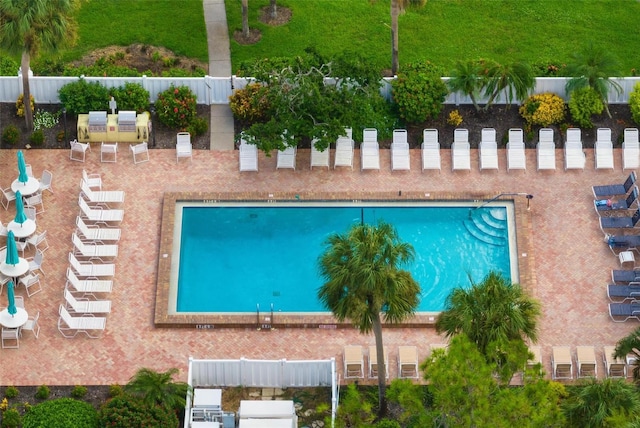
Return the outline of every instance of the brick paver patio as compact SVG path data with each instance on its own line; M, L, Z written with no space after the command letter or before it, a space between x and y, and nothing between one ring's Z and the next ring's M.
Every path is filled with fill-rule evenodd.
M121 144L117 163L100 163L97 145L84 164L68 160L68 150L32 150L24 152L37 177L46 169L52 171L54 195L45 192L45 212L38 216L38 229L48 231L50 248L45 254L44 291L29 298L20 286L16 294L25 296L26 309L32 314L41 311L39 340L25 332L19 349L0 349L0 385L112 384L125 383L140 366L161 370L177 367L186 381L187 358L227 358L312 359L336 357L339 368L344 344L373 344L373 336L362 336L355 329L282 329L258 332L254 328L201 330L191 329L158 329L153 326L162 196L164 192L259 192L265 196L310 191L361 197L378 192L477 192L483 194L522 192L533 194L531 213L533 252L527 255L534 268L531 291L543 304L539 341L546 370L550 371L551 346L558 345L576 346L594 345L599 359L598 376L603 375L602 346L613 345L637 326L637 322L615 323L608 318L606 287L617 261L604 242L592 204L591 185L623 181L628 172L621 169L620 151L616 151L616 171L595 171L593 153L588 149L586 171L563 171L561 150L557 151L557 171L536 172L535 151L527 150L527 170L507 173L505 153L500 151L500 171L479 171L476 151L472 152L472 172L451 172L449 150L442 150L443 172L421 171L419 150L412 150L412 171L390 172L389 151L381 151L381 171L360 171L357 150L353 170L309 170L309 150L298 150L297 170L275 170L276 157L260 157L259 173L238 173L238 152L196 151L192 163L183 160L176 166L174 150L153 150L150 162L134 165L125 144ZM78 206L79 184L83 167L90 173L101 173L105 189L126 191L125 211L113 290L109 298L114 302L103 338L92 340L80 335L74 339L64 339L57 330L58 307L64 300L65 273ZM432 328L385 329L385 346L389 349L391 378L397 374L397 346L416 345L421 359L429 353L429 343L443 343ZM17 175L15 150L1 150L0 155L0 185L7 187ZM15 214L13 203L7 212L0 207L0 219L6 224ZM6 305L6 290L1 305Z

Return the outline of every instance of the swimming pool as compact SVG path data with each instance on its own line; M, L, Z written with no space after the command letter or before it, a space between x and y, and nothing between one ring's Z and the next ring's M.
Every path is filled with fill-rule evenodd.
M380 220L393 224L402 240L412 244L416 252L415 263L406 267L420 284L422 291L418 312L436 312L443 309L444 300L453 287L470 285L469 278L479 282L489 270L496 270L517 283L519 275L515 242L513 204L505 201L478 209L468 203L430 203L348 202L208 203L200 201L176 203L171 276L171 292L168 311L181 314L216 313L255 313L257 309L279 313L320 313L326 311L317 299L317 289L323 283L317 272L317 258L323 250L326 237L333 232L344 233L352 223L364 222L374 224Z

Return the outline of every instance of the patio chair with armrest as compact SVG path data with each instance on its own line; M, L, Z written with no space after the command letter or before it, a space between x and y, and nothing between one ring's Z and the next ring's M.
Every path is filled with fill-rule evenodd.
M36 249L34 256L26 259L29 264L29 271L33 273L33 272L38 271L44 276L45 274L42 268L42 266L44 259L44 254L40 249Z
M2 348L13 349L19 349L19 329L15 328L8 328L2 327L1 336L2 344Z
M7 210L10 203L11 202L16 200L16 196L12 189L10 188L6 188L8 189L0 189L2 192L2 204L6 211Z
M70 143L70 160L85 162L86 154L87 151L90 151L90 143L81 143L76 140L72 140Z
M102 188L102 182L100 174L88 174L83 168L82 173L82 179L87 185L90 189L94 189L101 190Z
M130 145L130 150L132 153L134 164L150 161L149 157L148 144L147 142L143 142L135 145Z
M369 378L374 379L378 377L378 363L376 345L369 345ZM389 378L388 361L389 361L388 354L386 348L383 348L384 367L385 373L385 378Z
M28 296L29 297L42 291L42 285L40 280L40 276L37 274L30 273L23 276L19 279L19 284L24 285Z
M44 170L42 174L42 176L40 180L39 192L43 192L45 190L49 191L52 195L54 193L52 189L52 183L53 175L50 171L46 170Z
M33 316L29 316L27 321L20 329L20 334L22 337L22 333L26 331L31 331L34 335L37 340L40 331L40 327L38 323L39 319L40 313L39 311Z

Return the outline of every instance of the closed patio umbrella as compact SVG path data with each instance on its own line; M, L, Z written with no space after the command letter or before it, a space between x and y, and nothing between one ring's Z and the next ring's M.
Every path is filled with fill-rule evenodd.
M29 178L26 169L26 164L22 151L18 151L17 153L18 165L19 174L18 178L19 182L23 183L27 182Z
M13 282L9 280L8 285L8 305L7 309L10 315L14 316L17 312L17 309L15 305L14 286Z
M7 235L7 244L5 264L9 265L15 265L19 263L19 259L18 252L13 231L9 231Z
M24 207L21 192L17 190L16 195L16 215L14 219L15 222L21 224L21 225L27 220L27 216L24 212Z

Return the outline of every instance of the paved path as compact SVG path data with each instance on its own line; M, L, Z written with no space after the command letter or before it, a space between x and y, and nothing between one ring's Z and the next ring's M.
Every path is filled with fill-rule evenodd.
M224 0L203 0L204 16L207 30L209 63L209 75L213 77L231 77L231 64L228 31ZM211 107L210 142L210 150L234 150L234 126L232 113L228 105L213 105Z

